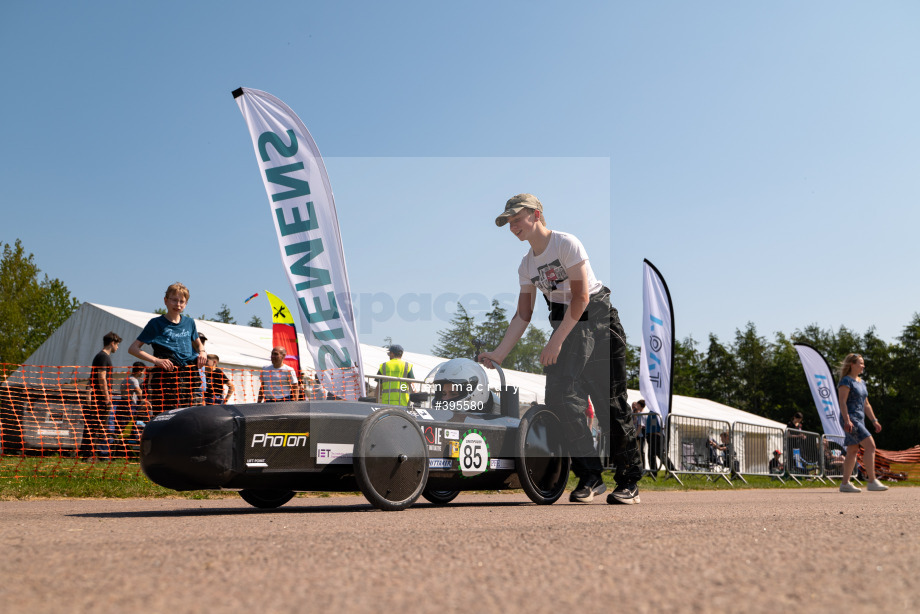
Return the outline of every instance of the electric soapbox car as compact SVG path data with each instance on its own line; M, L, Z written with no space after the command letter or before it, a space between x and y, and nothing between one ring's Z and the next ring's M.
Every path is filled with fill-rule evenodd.
M238 490L243 499L257 508L276 508L288 502L298 491L360 491L375 508L392 511L409 508L420 496L435 504L448 504L463 490L523 489L536 504L552 504L565 492L570 466L558 417L543 405L533 406L519 419L517 388L507 386L500 367L500 401L489 389L484 369L472 360L454 359L439 366L426 378L435 392L414 393L411 398L421 406L397 407L365 401L297 401L255 404L194 406L162 413L148 423L141 437L141 468L151 481L178 491L207 489ZM464 398L449 399L453 389L479 390L479 396L461 393Z

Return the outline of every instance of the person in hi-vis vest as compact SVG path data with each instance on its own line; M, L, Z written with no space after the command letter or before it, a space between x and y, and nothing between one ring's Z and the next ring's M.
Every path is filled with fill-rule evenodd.
M383 404L396 405L406 407L409 403L409 393L414 390L414 386L405 382L383 380L378 383L379 402ZM412 364L402 360L403 348L398 345L391 345L388 349L388 361L380 365L377 374L392 377L415 379Z

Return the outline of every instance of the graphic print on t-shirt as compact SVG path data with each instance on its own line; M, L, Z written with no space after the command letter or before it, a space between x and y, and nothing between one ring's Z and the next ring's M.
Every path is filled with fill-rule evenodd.
M567 273L557 258L548 264L538 266L538 276L531 280L534 284L541 292L546 293L557 290L558 285L569 279Z

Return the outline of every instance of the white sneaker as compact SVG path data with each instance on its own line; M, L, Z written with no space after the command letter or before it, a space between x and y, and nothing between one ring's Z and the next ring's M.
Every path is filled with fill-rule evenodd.
M868 483L866 488L870 491L885 491L889 489L888 487L880 482L877 479Z
M839 488L840 492L847 493L860 493L861 489L855 486L849 482L843 482ZM871 483L870 488L871 490Z

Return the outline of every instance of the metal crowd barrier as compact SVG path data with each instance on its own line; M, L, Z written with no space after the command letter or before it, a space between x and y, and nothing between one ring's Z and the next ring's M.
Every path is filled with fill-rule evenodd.
M733 485L731 479L736 477L746 483L745 475L761 476L775 478L785 485L787 477L800 485L802 479L816 480L824 483L842 479L843 463L846 453L842 437L821 435L814 432L763 426L742 422L731 424L725 421L704 419L672 414L668 416L665 430L655 433L648 425L659 423L659 415L649 412L634 415L644 474L657 479L658 470L665 469L667 477L674 477L682 485L679 475L706 475L709 480L722 478ZM613 469L609 452L609 435L599 435L597 444L605 469ZM858 468L854 468L852 480L857 481ZM775 450L782 453L773 463ZM644 433L640 432L639 425L644 425Z
M785 458L781 456L777 463L771 463L776 450L783 451L784 429L741 422L735 422L732 428L732 440L739 465L735 473L746 483L743 475L754 475L774 477L784 484L783 475Z
M823 467L823 475L833 484L835 479L841 482L843 474L843 468L846 452L843 436L822 435L822 445L823 453L822 457ZM851 479L856 479L853 475Z
M666 468L669 477L673 476L683 486L679 475L686 474L706 475L708 479L725 479L730 485L734 486L729 477L733 474L737 475L738 463L732 439L731 425L727 421L703 419L673 414L669 414L666 423L667 429L666 448L669 461Z
M824 476L823 447L821 434L795 429L787 428L785 435L785 462L786 474L797 483L801 484L800 478L820 481L825 484Z

